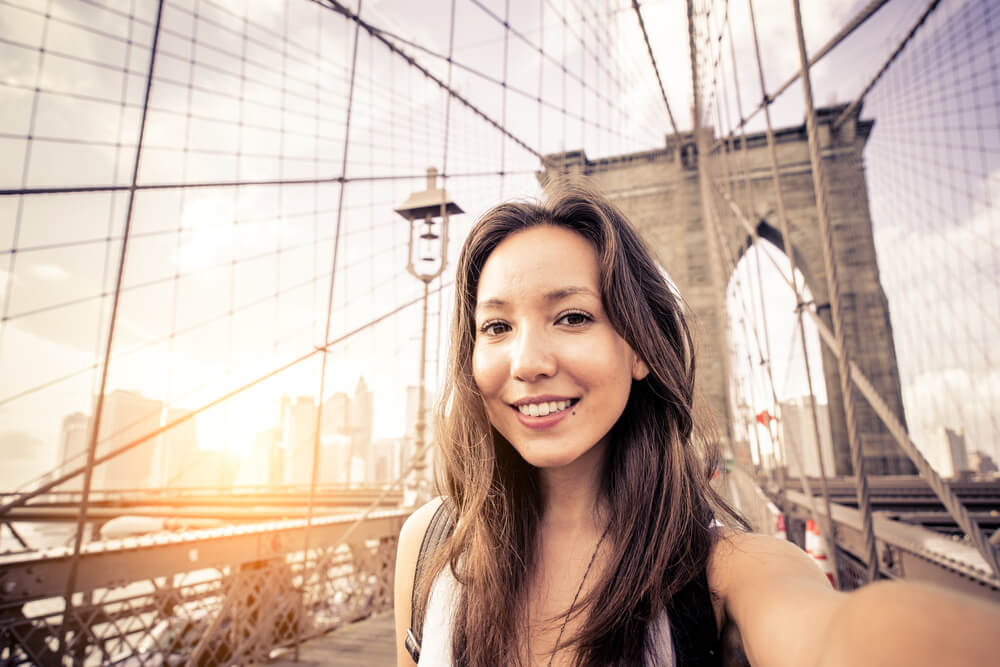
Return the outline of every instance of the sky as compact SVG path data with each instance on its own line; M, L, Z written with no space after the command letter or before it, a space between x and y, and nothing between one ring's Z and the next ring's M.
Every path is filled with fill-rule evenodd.
M478 214L502 199L539 194L535 176L541 155L583 148L590 158L660 148L671 129L630 2L458 0L453 3L402 0L364 2L360 15L425 69L418 70L382 42L360 30L355 57L355 25L318 3L305 0L166 0L137 175L106 389L129 389L163 401L168 408L196 409L294 362L286 369L197 417L201 446L245 454L258 431L274 426L280 396L351 392L362 374L376 395L375 437L399 436L404 430L405 386L417 384L422 284L406 273L408 224L392 211L424 186L424 172L429 165L446 173L448 193L466 212L450 218L448 266L431 285L428 386L439 386L453 295L448 286L462 239ZM46 10L28 0L0 3L0 190L94 187L94 191L0 196L0 441L14 462L0 486L16 486L56 464L62 417L76 410L89 413L99 386L132 180L156 9L153 2L51 0ZM898 176L907 149L941 140L941 124L927 114L913 118L895 101L922 95L927 105L937 104L933 83L943 76L922 62L901 63L875 88L864 112L882 114L865 161L882 185L871 201L882 272L895 324L909 422L930 442L943 423L963 426L981 446L996 449L999 360L984 336L997 314L997 124L981 115L963 120L962 127L979 128L948 165L952 180ZM895 0L813 70L817 103L849 102L910 27L920 7ZM669 0L640 3L663 84L681 132L691 127L690 65L685 3ZM757 0L765 76L771 90L798 68L790 4L787 0ZM740 99L745 112L760 100L745 2L715 3L708 19L718 30L726 6L733 27ZM811 51L824 42L866 3L829 0L804 3L804 28ZM933 15L941 33L956 25L974 31L976 15L961 8L985 3L944 2ZM800 86L794 86L771 107L775 126L797 125L804 119ZM792 356L775 352L774 365L784 393L801 396L804 377ZM948 224L911 233L922 211L934 210L918 197L902 199L916 188L929 201L948 199ZM928 304L924 281L965 287ZM791 341L793 318L771 327L773 341ZM990 104L997 84L976 83L976 104ZM483 115L447 95L426 74L450 85ZM940 347L983 350L984 357L933 354ZM897 139L920 120L931 129L908 143ZM968 266L979 267L975 282L953 279ZM731 124L738 115L732 85L726 99ZM724 77L732 77L727 41L722 57ZM327 340L326 373L314 352ZM914 53L941 51L931 41ZM955 327L920 326L927 318ZM749 130L763 129L759 113Z

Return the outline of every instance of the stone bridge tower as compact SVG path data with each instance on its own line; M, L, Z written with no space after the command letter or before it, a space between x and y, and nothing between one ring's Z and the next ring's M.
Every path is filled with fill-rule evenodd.
M691 134L686 135L681 151L674 151L671 138L663 149L590 161L581 150L548 156L551 164L559 164L542 177L560 174L586 177L622 209L649 244L696 316L694 327L698 342L698 388L717 418L720 434L732 440L728 374L727 322L712 274L710 248L703 213L696 152ZM852 359L872 382L901 422L905 424L899 377L887 300L879 276L861 154L874 123L851 117L835 131L831 124L843 107L818 110L822 157L827 181L829 209L839 274L846 341ZM816 302L818 312L833 330L808 150L805 124L776 131L776 144L794 258ZM748 135L745 163L741 144L718 149L731 150L729 164L737 193L744 191L744 163L750 176L752 209L748 211L761 237L783 249L766 135ZM863 397L856 393L858 427L868 471L874 474L915 474L915 469ZM823 344L823 363L837 476L851 475L852 468L836 359ZM742 225L727 211L719 211L728 256L740 256L752 240ZM772 347L772 355L786 354ZM721 290L731 277L725 274Z

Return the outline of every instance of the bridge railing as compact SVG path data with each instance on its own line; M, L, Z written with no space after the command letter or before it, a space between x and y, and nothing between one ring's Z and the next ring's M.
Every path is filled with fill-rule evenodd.
M872 514L877 555L877 579L909 578L928 581L1000 603L1000 581L975 546L952 535L948 535L899 519L891 511L877 511ZM791 479L781 490L781 508L776 504L747 470L736 466L727 477L728 495L757 532L786 538L803 548L807 547L806 524L811 519L819 526L826 526L826 506L820 499L796 489L801 480ZM843 492L849 480L836 480L837 502L830 502L830 524L832 536L823 528L818 529L826 547L829 562L835 563L837 586L842 590L853 590L869 582L865 556L867 552L861 511L845 504L851 500ZM913 494L919 487L919 479L900 477L879 482L876 489L891 499L902 493ZM934 498L931 488L923 488L920 495L904 499L930 501Z
M315 518L308 532L305 520L283 521L88 543L83 549L70 614L64 617L67 574L73 550L64 548L0 558L0 663L7 665L101 664L132 665L183 663L197 665L241 664L266 659L271 651L391 607L396 540L407 511L393 510L360 515Z
M735 467L727 476L729 496L734 504L748 521L755 532L774 536L784 529L782 512L768 497L750 474L740 467Z

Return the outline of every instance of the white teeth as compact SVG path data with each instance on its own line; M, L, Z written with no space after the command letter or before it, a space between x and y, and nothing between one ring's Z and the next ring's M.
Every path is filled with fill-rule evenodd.
M517 406L518 409L522 414L535 417L540 416L546 416L550 414L564 410L570 406L571 401L566 400L554 401L540 403L524 404Z

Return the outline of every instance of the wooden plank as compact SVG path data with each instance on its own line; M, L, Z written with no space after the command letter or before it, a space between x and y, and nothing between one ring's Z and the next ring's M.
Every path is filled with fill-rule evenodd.
M308 667L312 666L339 667L356 667L361 664L367 667L395 667L396 663L393 613L389 611L343 627L327 635L308 641L300 646L300 658L298 662L294 662L292 650L288 650L278 657L264 664L268 667Z

